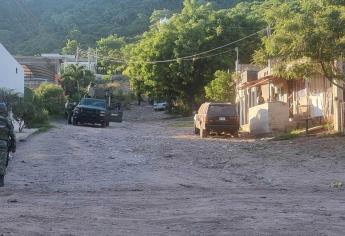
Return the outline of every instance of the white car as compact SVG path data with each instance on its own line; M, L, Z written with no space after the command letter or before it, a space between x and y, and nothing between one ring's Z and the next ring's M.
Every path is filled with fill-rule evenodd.
M167 102L163 101L155 101L153 105L154 111L162 111L166 110L167 106Z

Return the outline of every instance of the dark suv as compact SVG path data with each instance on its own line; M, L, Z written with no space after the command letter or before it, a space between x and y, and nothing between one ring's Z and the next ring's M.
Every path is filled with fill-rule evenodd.
M238 136L239 128L239 116L237 112L236 106L229 103L203 103L200 107L197 113L194 118L194 124L195 134L200 134L201 139L207 136L210 132L215 132L219 134L222 133L229 133L234 136Z
M102 127L109 126L109 119L110 113L107 107L106 101L104 100L89 98L83 98L80 102L75 108L73 112L72 124L74 125L78 125L80 123L100 124Z

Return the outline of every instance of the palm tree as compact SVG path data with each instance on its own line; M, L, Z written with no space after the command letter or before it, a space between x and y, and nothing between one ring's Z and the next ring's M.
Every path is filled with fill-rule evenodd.
M91 82L94 80L94 76L92 72L88 70L86 70L84 66L76 65L73 65L73 64L66 67L65 70L62 75L62 85L65 91L66 95L71 95L75 94L76 91L79 99L80 99L81 91L81 87L85 87Z

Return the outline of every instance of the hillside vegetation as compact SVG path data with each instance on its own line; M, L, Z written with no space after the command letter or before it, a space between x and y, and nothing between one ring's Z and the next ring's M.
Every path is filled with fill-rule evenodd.
M141 34L149 28L150 22L150 17L154 10L158 10L167 9L172 12L178 12L182 7L182 0L2 0L0 3L0 41L9 49L11 53L25 55L35 55L44 52L59 52L67 39L74 39L81 43L83 47L90 46L94 46L96 42L99 38L114 34L131 38ZM233 0L213 0L214 5L219 8L226 8L239 1ZM199 1L204 3L208 1Z

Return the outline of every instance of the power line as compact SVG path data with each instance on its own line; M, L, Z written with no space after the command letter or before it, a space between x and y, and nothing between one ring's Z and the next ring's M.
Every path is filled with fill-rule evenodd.
M183 61L193 61L201 59L213 57L227 53L231 51L232 50L229 50L214 54L202 56L202 55L222 49L237 43L254 36L261 32L265 31L268 29L266 28L263 29L258 31L254 33L234 41L218 47L205 51L191 55L187 56L164 60L148 61L139 61L141 60L135 61L126 61L123 59L116 58L104 57L103 58L103 59L116 62L118 63L131 64L154 64L165 63Z
M199 57L191 58L186 58L180 60L182 61L196 61L204 59L211 58L225 54L230 52L235 49L233 48L230 49L219 53L217 53L213 54ZM126 61L121 59L117 59L109 58L105 60L122 64L159 64L155 62L149 62L151 63L146 62L144 63L141 61ZM176 62L179 60L175 60L171 62Z

